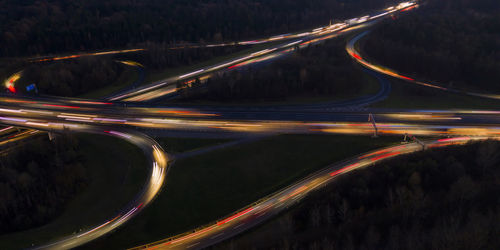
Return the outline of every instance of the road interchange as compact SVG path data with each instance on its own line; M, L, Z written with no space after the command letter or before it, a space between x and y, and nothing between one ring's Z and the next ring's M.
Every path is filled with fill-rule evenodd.
M149 101L175 93L178 87L172 84L179 80L191 81L221 70L228 70L264 59L268 60L275 56L293 51L295 47L335 37L340 33L352 30L348 24L324 27L306 34L283 35L258 41L262 43L300 37L299 40L255 53L244 57L162 81L113 97L108 101L79 100L68 98L38 98L3 96L0 101L0 123L13 126L52 132L80 132L104 134L127 140L139 146L149 157L151 164L151 174L148 183L135 200L116 217L88 231L39 247L40 248L71 248L85 243L113 230L131 218L151 202L162 186L167 170L168 157L157 143L132 129L152 130L157 129L187 132L251 134L302 133L374 134L373 124L367 121L370 113L377 119L378 134L456 136L462 136L457 139L445 139L429 142L429 147L437 147L462 144L472 140L483 140L497 137L500 133L498 118L499 111L484 111L464 110L460 111L404 110L384 110L368 109L357 111L330 111L336 105L272 107L250 109L242 108L201 107L197 108L173 107L164 108L151 106L150 104L128 104L128 107L123 107L125 101ZM372 152L353 160L327 168L265 199L254 206L246 208L196 232L171 238L145 247L150 247L199 248L213 244L245 230L282 210L311 191L325 184L338 175L373 164L379 161L421 150L421 146L415 143L379 150L383 153ZM395 12L408 10L417 4L413 3L385 11L387 14L379 14L356 24L354 28L359 29L365 27L362 23L373 22ZM260 218L249 224L236 228L240 223L253 216ZM353 105L358 106L376 101L377 98L364 100ZM272 206L273 212L267 212Z

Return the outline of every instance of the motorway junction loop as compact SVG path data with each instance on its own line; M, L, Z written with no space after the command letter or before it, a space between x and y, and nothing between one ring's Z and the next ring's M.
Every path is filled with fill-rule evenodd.
M203 46L208 47L259 44L281 41L285 43L235 59L112 96L108 100L100 101L53 97L27 97L12 95L0 95L0 124L30 129L25 135L44 131L52 133L67 132L78 132L102 134L119 138L130 142L141 148L149 160L150 174L144 187L128 205L120 210L114 217L85 231L34 247L34 249L65 249L77 247L113 231L135 216L154 200L163 186L171 157L166 154L159 144L140 131L163 130L182 133L244 134L309 133L362 134L384 134L418 136L440 136L448 138L431 141L409 143L373 151L325 168L226 217L192 231L137 248L166 248L170 249L203 248L234 236L274 216L299 200L312 191L332 181L338 176L401 155L416 152L426 148L460 145L477 140L497 139L500 134L499 111L469 110L421 110L369 109L363 107L381 98L367 98L360 101L340 104L279 106L246 108L242 107L157 107L150 103L140 103L161 98L175 97L177 90L176 82L181 81L188 83L197 79L205 80L218 72L234 70L247 65L277 58L307 45L330 39L351 31L363 29L397 13L408 11L418 6L418 1L410 1L388 8L373 15L360 17L318 28L308 32L280 35L265 39ZM393 77L402 78L389 72L382 72L364 60L354 48L356 40L347 45L348 54L375 74L383 74ZM14 81L8 81L8 89L15 90ZM63 56L56 60L72 59L78 56ZM88 56L97 56L103 53L88 53ZM44 58L45 62L56 59Z

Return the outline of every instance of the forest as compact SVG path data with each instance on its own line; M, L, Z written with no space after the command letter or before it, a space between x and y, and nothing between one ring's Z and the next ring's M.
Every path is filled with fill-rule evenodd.
M114 0L110 1L90 0L28 0L22 1L0 0L0 57L33 56L75 51L86 51L139 46L146 43L163 43L174 44L182 42L214 42L256 38L266 35L290 32L325 24L332 19L340 20L381 8L398 1L390 0L311 0L307 1L285 0L143 0Z
M324 43L299 49L284 58L280 58L270 62L260 63L215 76L202 85L205 91L198 91L196 83L190 88L181 90L181 101L205 101L228 102L263 100L286 100L296 97L321 97L340 98L357 94L366 84L367 76L361 73L361 68L356 66L345 52L345 39L337 38Z
M496 141L486 141L462 146L429 150L381 163L371 167L341 176L333 183L312 194L300 202L296 207L280 216L273 224L274 228L265 225L247 237L244 235L213 249L223 249L228 246L237 249L463 249L500 249L500 198L498 194L500 190L500 143Z
M0 234L10 233L40 226L50 221L60 214L67 202L76 194L85 188L88 182L86 169L83 164L85 160L79 150L79 142L75 137L67 135L57 137L51 142L46 136L38 137L17 146L0 157L0 222Z
M25 91L25 86L35 83L40 94L71 97L83 94L93 90L98 89L113 84L117 84L117 80L126 67L106 57L83 57L73 60L62 61L54 62L49 64L45 63L34 63L27 66L23 71L22 77L16 85L19 91Z
M376 62L410 76L414 78L441 83L441 86L481 92L491 92L500 93L500 86L497 81L500 77L500 27L500 4L495 0L465 0L461 1L443 0L429 0L421 8L413 12L401 15L400 19L388 21L376 27L373 32L369 34L363 47L366 54Z

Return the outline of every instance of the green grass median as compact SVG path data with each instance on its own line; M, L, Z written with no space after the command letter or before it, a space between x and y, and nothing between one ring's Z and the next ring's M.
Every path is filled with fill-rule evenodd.
M193 138L187 138L165 137L157 138L155 140L162 145L163 149L169 153L173 154L178 153L183 153L210 146L214 146L231 141L233 139L215 139Z

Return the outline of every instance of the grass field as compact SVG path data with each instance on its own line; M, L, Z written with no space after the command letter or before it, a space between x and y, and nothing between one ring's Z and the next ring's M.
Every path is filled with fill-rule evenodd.
M77 231L95 226L112 217L120 208L124 206L140 191L146 180L149 169L147 161L141 150L133 145L119 139L94 135L82 134L77 136L86 160L84 164L88 170L89 186L70 201L62 214L52 222L39 228L0 236L0 249L19 249L29 247L33 243L37 244L46 243L51 240Z
M375 104L371 107L380 108L396 108L419 109L494 109L498 110L500 106L500 100L495 100L456 94L421 86L395 79L391 79L392 85L392 92L386 100Z
M202 148L204 147L216 145L231 141L231 139L209 139L187 138L161 137L163 138L156 138L155 140L162 145L163 149L172 154L186 152Z
M95 249L112 249L129 247L158 240L196 227L211 222L259 199L309 174L330 164L369 150L398 142L401 138L385 137L374 139L367 137L363 137L312 135L281 135L248 144L220 150L203 155L177 161L170 169L162 192L153 203L141 214L115 233L90 244L84 248Z
M116 82L105 87L101 88L95 90L82 95L78 96L79 98L94 99L99 99L117 92L129 86L136 81L138 75L137 68L127 67L122 73L116 81Z

